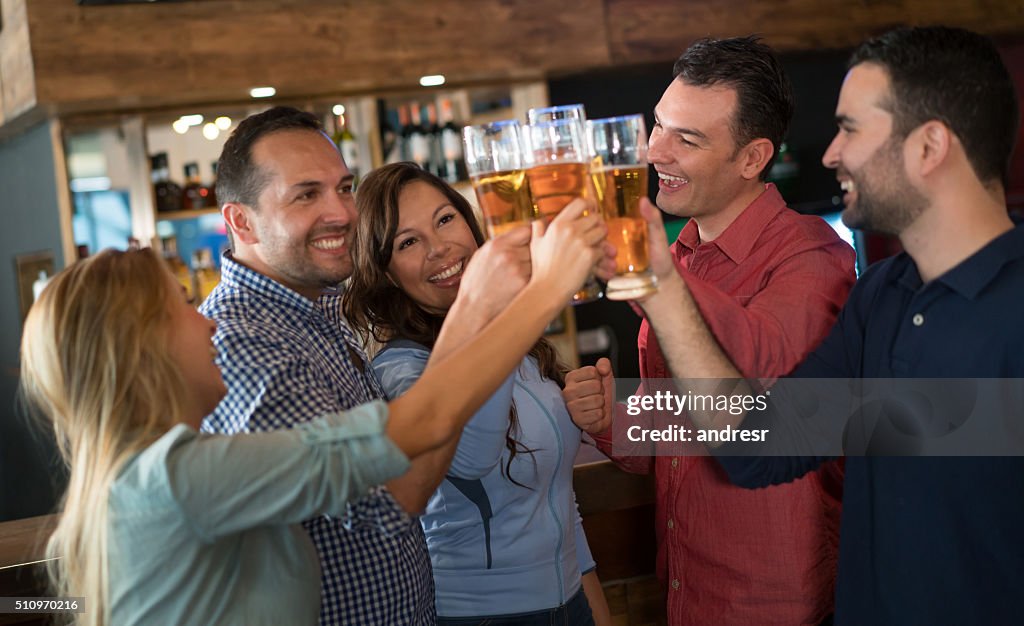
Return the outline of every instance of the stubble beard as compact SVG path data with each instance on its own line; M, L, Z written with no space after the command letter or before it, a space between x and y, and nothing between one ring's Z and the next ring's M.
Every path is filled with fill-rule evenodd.
M892 137L855 173L850 173L857 195L856 205L843 213L843 223L849 227L888 235L897 236L918 218L927 206L927 200L911 183L906 176L902 150L902 140Z

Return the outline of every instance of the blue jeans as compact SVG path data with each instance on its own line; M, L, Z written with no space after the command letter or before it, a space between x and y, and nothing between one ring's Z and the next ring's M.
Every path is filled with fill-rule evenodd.
M438 626L593 626L594 624L590 607L582 588L567 603L558 607L534 612L488 616L472 617L459 617L451 618L438 616L437 621Z

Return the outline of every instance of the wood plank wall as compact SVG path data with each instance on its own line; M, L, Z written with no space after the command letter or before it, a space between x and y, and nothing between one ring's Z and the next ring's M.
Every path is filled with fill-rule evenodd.
M7 119L38 103L54 113L133 110L179 105L245 101L249 87L270 83L286 98L367 92L414 87L422 74L445 73L451 85L527 80L609 66L671 60L698 36L761 33L769 43L783 50L848 47L895 24L939 22L964 26L995 35L1024 35L1024 0L557 0L375 0L195 0L187 2L82 7L69 0L3 0L5 26L0 34L3 106ZM17 83L11 83L12 67L18 68Z
M0 17L2 24L0 31L0 126L26 112L36 104L36 89L30 44L30 31L26 4L26 0L3 0L0 4Z

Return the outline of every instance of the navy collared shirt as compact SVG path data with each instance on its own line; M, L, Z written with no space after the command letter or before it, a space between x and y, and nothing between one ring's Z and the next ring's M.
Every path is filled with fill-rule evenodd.
M1024 606L1020 601L1024 576L1024 457L855 457L847 457L836 606L836 625L938 624L1024 624ZM798 378L1024 378L1024 226L1018 225L937 279L924 285L913 261L905 252L872 266L857 283L829 336L792 375ZM821 457L765 457L723 456L718 459L737 485L761 487L794 479L820 464Z

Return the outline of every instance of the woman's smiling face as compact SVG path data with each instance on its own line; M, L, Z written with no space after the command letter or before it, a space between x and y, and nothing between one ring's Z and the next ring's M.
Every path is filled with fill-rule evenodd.
M450 308L456 297L466 263L478 247L472 231L466 220L442 192L430 184L422 181L414 181L404 187L399 196L399 218L388 273L394 282L418 305L431 312L444 313Z

